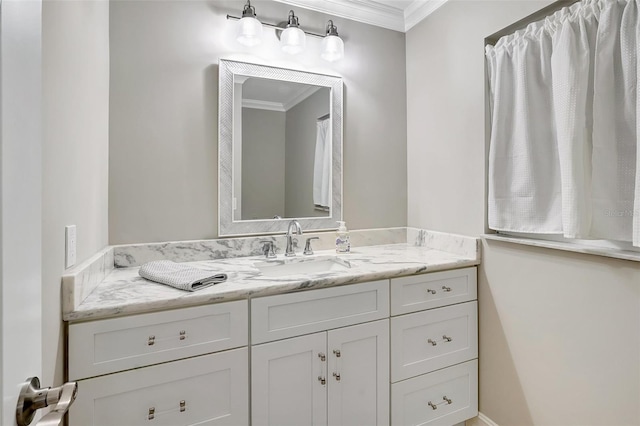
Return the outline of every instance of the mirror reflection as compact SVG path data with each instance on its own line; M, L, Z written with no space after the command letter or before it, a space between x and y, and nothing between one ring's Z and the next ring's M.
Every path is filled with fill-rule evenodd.
M238 75L234 75L234 105L242 106L234 109L233 141L234 159L233 175L234 183L234 220L257 220L279 218L331 217L332 162L331 107L331 91L330 87Z

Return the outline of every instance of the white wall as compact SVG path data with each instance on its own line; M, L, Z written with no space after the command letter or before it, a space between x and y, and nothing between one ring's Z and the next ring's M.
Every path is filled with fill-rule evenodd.
M241 209L242 219L269 219L277 215L285 218L285 139L286 113L282 111L274 111L250 108L242 108L242 184L240 193L242 200Z
M111 67L109 197L110 242L115 244L217 237L217 111L218 59L223 55L322 72L336 72L343 76L345 86L344 135L344 217L351 229L406 225L406 123L405 34L337 18L333 19L345 39L345 60L330 65L318 58L320 39L308 38L308 52L292 60L279 51L273 30L264 30L270 37L258 48L251 50L238 45L233 38L235 22L226 20L226 14L240 14L243 1L111 1ZM282 22L291 6L271 1L255 1L258 16L268 22ZM321 32L330 16L294 7L303 27Z
M64 270L65 225L75 224L77 228L77 262L81 262L108 244L108 111L109 89L109 45L108 32L109 8L108 1L68 0L61 1L49 0L43 2L43 59L43 194L42 207L43 291L43 372L42 383L46 385L59 384L63 381L64 343L61 316L61 276Z
M479 274L480 382L480 410L499 425L640 425L640 264L558 251L491 242L483 244L483 262ZM517 1L451 0L407 33L408 173L408 224L412 226L477 236L485 232L485 185L484 38L547 5L549 1Z

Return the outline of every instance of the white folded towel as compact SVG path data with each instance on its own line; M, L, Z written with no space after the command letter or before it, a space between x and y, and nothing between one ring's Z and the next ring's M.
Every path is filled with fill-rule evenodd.
M209 271L202 270L170 261L162 260L164 261L154 261L144 264L139 271L139 275L146 279L173 287L181 290L192 291L203 289L212 285L226 281L228 275L224 273L213 274Z

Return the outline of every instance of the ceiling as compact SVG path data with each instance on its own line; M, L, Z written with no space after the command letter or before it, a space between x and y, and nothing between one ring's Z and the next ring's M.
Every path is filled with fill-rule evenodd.
M274 0L279 2L328 14L402 32L407 31L445 3L448 0Z

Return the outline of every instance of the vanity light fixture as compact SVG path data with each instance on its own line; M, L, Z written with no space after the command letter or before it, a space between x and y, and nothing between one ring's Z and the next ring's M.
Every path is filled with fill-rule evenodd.
M342 59L344 55L344 41L339 37L337 29L332 20L329 20L327 24L326 34L322 42L322 50L321 57L329 62L333 62Z
M273 24L259 21L256 17L255 8L251 5L250 0L247 0L242 13L242 18L227 14L226 19L238 20L237 41L242 44L250 47L261 43L262 31L263 26L275 29L276 35L280 40L282 50L290 54L296 54L302 52L305 48L307 35L314 37L323 39L321 57L327 61L334 62L344 57L344 41L339 37L337 29L332 20L329 20L327 24L325 34L319 34L301 29L299 25L298 17L290 10L286 21L278 24Z
M280 41L282 50L290 54L298 54L304 50L306 42L306 36L304 31L299 28L299 22L292 9L290 10L288 16L286 27L280 36Z
M255 8L251 5L250 0L247 0L242 13L242 18L238 21L237 40L238 42L246 46L254 46L260 44L262 40L262 24L256 17Z

